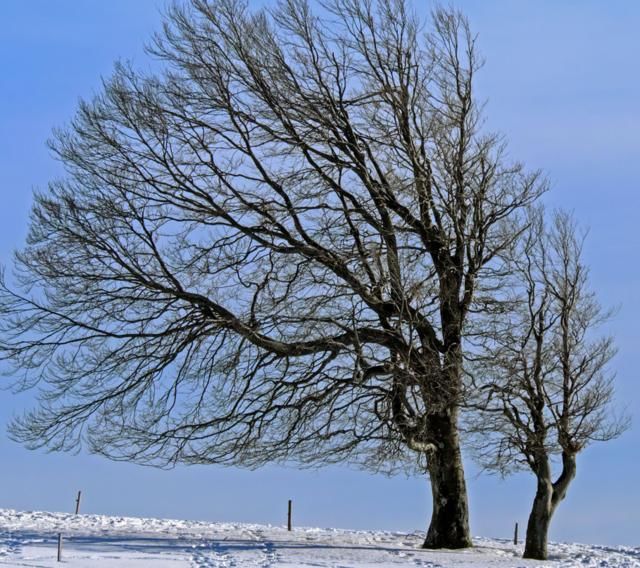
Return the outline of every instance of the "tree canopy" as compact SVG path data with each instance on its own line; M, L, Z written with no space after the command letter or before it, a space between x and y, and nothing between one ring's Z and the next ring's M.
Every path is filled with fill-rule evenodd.
M2 357L12 362L25 387L41 385L41 405L14 424L13 435L29 445L69 450L85 440L92 450L114 458L164 465L176 463L231 463L254 467L272 459L312 464L348 461L377 471L429 469L436 506L460 518L460 534L443 523L430 541L458 546L470 544L456 414L464 392L462 372L464 342L476 314L491 309L504 276L501 256L521 234L521 212L546 189L542 177L507 159L503 140L486 129L473 81L482 63L466 19L455 10L436 9L425 26L403 0L329 0L314 12L305 0L285 0L270 9L252 10L241 0L195 0L173 6L149 51L163 63L160 72L144 73L120 62L96 98L82 103L69 126L57 132L51 146L68 173L36 196L27 246L17 254L17 286L2 286Z

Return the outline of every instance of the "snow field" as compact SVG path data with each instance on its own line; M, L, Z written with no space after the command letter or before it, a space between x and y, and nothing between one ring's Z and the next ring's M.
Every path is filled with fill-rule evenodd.
M450 567L511 568L540 566L559 567L640 567L640 548L599 546L575 544L551 544L550 549L551 560L545 563L521 560L522 546L517 547L505 540L476 538L474 548L460 551L423 551L418 547L425 535L377 531L357 531L334 529L298 528L289 533L285 528L250 524L205 522L40 512L21 512L0 509L0 566L43 568L73 567L120 568L221 568L225 567L268 568L344 568L415 567L446 568ZM60 531L64 535L63 564L56 563L57 535Z

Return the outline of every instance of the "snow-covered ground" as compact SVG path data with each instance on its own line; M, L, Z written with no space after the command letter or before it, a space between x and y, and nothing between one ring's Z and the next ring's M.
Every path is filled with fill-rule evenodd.
M39 512L21 512L0 509L0 566L43 568L62 566L56 562L58 532L63 534L63 566L109 568L115 567L192 568L222 567L273 568L277 567L362 568L407 566L416 567L523 567L527 566L640 567L640 548L621 547L617 548L574 544L554 544L550 546L551 562L545 563L520 560L521 549L504 540L476 539L474 548L462 551L425 551L418 549L424 534L306 528L297 528L290 532L281 527L230 523L208 523L202 522Z

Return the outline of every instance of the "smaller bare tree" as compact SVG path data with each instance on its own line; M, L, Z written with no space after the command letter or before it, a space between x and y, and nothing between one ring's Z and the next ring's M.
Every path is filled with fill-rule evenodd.
M553 515L576 474L576 455L592 442L612 440L627 428L627 418L616 416L612 409L613 375L607 368L616 351L612 337L595 337L594 332L612 313L603 309L588 286L588 271L581 259L584 237L569 214L562 212L553 214L550 227L546 227L542 210L535 210L526 236L515 251L512 258L515 295L508 299L509 308L493 322L483 341L481 353L473 362L473 375L480 383L475 407L480 411L472 422L477 456L484 467L505 475L517 469L530 469L537 478L537 488L528 522L524 558L546 559L548 530Z

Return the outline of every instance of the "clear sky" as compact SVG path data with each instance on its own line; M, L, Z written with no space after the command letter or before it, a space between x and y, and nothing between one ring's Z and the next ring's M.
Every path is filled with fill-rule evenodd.
M588 449L579 460L577 477L550 530L552 539L640 546L640 388L638 377L640 298L640 109L640 3L633 0L545 0L455 0L452 4L467 12L487 61L478 84L487 100L488 126L507 134L511 156L547 173L554 187L546 202L570 208L591 228L586 251L594 285L605 305L619 305L621 310L609 326L621 350L616 360L619 398L634 417L634 427L622 439ZM425 479L387 478L336 467L304 472L272 467L252 471L206 466L163 471L107 461L81 452L77 455L30 452L7 439L3 428L9 415L30 405L32 396L0 393L0 508L70 510L78 488L85 493L84 512L283 524L288 497L294 499L295 522L306 525L401 530L424 529L428 520L429 490ZM12 250L21 246L27 230L32 188L43 188L60 170L44 146L52 128L70 119L79 99L100 89L100 77L108 75L116 58L132 59L140 67L149 63L141 48L153 30L158 29L163 0L1 0L0 15L0 264L9 264ZM509 537L515 521L525 525L534 484L532 476L522 475L504 480L478 475L470 463L468 470L473 534Z

